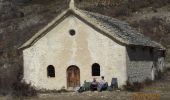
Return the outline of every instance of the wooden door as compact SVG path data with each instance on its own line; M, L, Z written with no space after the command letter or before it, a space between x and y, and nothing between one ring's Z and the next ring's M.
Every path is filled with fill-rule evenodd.
M80 85L80 71L78 67L73 65L74 66L70 66L67 70L67 86L70 87L79 87Z

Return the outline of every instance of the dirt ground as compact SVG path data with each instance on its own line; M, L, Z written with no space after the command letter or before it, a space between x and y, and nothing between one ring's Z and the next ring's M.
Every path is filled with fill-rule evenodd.
M158 91L152 92L131 92L121 91L117 91L107 92L109 91L103 92L92 92L88 91L90 92L86 92L79 94L81 93L72 92L74 93L59 93L61 94L56 93L44 94L39 94L38 97L21 98L15 98L8 96L4 97L0 97L0 100L170 100L170 92L162 93L156 92ZM150 93L150 97L149 95Z
M140 91L142 92L134 92L122 91L118 90L116 91L112 91L96 92L98 91L94 92L89 91L81 93L74 92L64 93L39 93L37 97L18 98L16 98L9 96L0 96L0 100L170 100L170 70L166 72L166 73L162 79L156 81L150 85L146 86L145 87L145 88Z

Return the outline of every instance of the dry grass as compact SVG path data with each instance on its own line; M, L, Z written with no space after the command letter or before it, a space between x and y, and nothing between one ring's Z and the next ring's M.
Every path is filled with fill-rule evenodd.
M22 67L22 54L18 51L18 47L20 46L31 37L40 29L43 27L55 17L64 9L68 8L68 4L67 0L50 0L50 2L46 0L17 0L19 1L23 1L23 2L19 4L13 0L1 0L0 3L0 54L0 94L6 95L11 93L15 88L13 87L15 83L19 82L22 77L23 70ZM22 86L26 87L27 86L19 84ZM18 85L17 85L17 86L21 87Z

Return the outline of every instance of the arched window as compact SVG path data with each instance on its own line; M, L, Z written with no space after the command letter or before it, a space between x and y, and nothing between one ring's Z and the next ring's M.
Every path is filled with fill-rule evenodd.
M95 62L92 66L92 76L100 76L100 65L96 63Z
M55 69L53 65L49 65L47 68L47 76L50 77L55 77Z

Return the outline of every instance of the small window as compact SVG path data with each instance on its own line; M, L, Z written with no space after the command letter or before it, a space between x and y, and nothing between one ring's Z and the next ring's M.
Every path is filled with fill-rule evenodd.
M92 76L100 76L100 65L96 63L95 62L92 66Z
M47 67L47 76L50 77L55 77L55 70L54 66L50 65Z
M75 30L71 29L69 32L71 36L74 36L76 34Z

